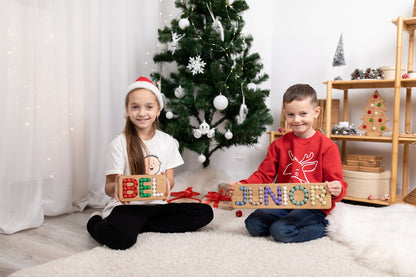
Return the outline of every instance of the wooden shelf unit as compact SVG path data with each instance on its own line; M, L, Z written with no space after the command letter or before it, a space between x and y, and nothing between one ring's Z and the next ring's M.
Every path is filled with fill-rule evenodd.
M346 156L346 142L351 141L374 142L391 143L391 168L390 199L389 204L400 202L407 194L408 190L409 150L410 144L416 143L416 137L406 136L401 136L399 132L400 104L401 88L406 89L404 133L410 132L411 104L411 98L412 88L416 86L416 79L402 79L401 73L402 59L402 50L403 32L406 31L409 35L408 57L407 70L409 71L413 70L414 36L414 32L416 28L416 17L406 18L400 17L392 22L397 25L396 63L395 68L395 78L384 80L364 80L342 81L328 81L323 84L327 84L327 99L332 99L332 89L343 90L344 96L342 121L348 121L348 95L351 90L358 89L385 88L393 88L394 94L393 121L391 136L382 136L378 137L370 136L352 136L332 135L330 126L326 125L326 134L330 139L342 141L342 157ZM402 184L402 194L397 196L398 152L399 144L403 144L403 161ZM330 119L331 101L326 101L326 117ZM347 197L350 200L366 202L370 200L357 198Z

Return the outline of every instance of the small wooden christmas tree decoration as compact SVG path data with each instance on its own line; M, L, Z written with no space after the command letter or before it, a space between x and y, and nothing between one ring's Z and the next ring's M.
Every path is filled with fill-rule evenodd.
M361 118L364 122L357 128L364 131L365 131L367 136L381 136L383 132L390 131L390 129L385 122L389 120L385 113L387 109L384 105L384 100L379 94L377 89L372 96L367 100L368 104L364 109L366 112Z

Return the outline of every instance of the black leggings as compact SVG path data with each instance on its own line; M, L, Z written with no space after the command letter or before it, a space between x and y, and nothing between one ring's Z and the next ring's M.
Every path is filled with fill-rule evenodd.
M162 205L124 205L116 206L108 217L102 220L99 216L92 217L88 222L87 227L88 231L95 240L113 249L126 249L132 246L136 243L138 234L145 232L157 232L164 233L187 232L196 230L206 225L212 221L213 217L212 207L206 204L192 203L170 203Z

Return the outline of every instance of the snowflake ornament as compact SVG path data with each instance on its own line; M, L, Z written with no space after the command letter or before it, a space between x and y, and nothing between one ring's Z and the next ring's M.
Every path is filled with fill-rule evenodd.
M198 56L189 58L189 62L187 66L187 70L188 68L192 73L194 75L199 73L203 73L206 63L202 60L201 59L199 55Z

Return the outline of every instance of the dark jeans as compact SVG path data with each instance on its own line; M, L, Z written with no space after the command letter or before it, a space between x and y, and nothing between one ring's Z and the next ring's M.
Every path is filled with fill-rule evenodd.
M87 230L95 240L113 249L127 249L136 243L138 234L145 232L159 232L164 233L187 232L196 230L206 225L212 221L213 217L212 207L206 204L192 203L170 203L163 205L123 205L115 207L107 218L103 219L98 216L94 216L88 221Z
M326 235L326 227L329 223L326 219L326 214L320 210L311 210L295 209L291 210L279 209L258 209L249 215L245 221L246 227L250 234L254 236L266 236L271 235L277 242L303 242L320 238Z

